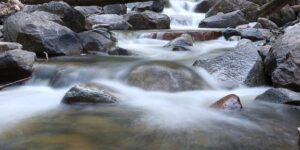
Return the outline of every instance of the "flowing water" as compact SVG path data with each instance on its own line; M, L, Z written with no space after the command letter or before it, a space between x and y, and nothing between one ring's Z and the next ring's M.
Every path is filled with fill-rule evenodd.
M148 39L143 38L142 34L150 31L137 31L133 32L114 32L119 39L118 46L131 50L136 56L88 56L56 58L47 63L36 63L33 78L23 86L13 88L0 92L0 150L114 150L118 149L127 150L138 150L142 149L149 150L157 149L166 150L197 150L202 149L225 150L241 149L246 150L288 150L297 149L297 136L296 127L300 125L300 110L286 106L253 102L254 98L265 91L268 87L260 87L252 88L242 87L230 90L222 88L205 70L196 71L213 87L213 90L204 90L169 93L157 91L153 92L143 90L126 84L126 72L135 65L148 60L169 60L191 67L193 62L200 57L212 57L223 53L237 44L233 41L226 41L222 38L215 40L203 42L197 42L190 52L173 52L163 47L168 41ZM119 103L109 105L68 107L60 103L64 95L74 84L83 82L91 82L100 83L113 88L123 95ZM167 8L164 12L172 17L172 29L179 29L194 30L204 15L193 13L192 10L196 3L192 1L171 0L171 8ZM220 98L231 93L239 95L244 106L243 111L231 113L212 110L208 106Z

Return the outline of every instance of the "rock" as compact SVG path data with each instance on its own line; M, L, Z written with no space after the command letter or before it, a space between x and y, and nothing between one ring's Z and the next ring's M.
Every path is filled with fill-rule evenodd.
M259 7L260 6L252 2L250 2L246 0L222 0L220 1L219 1L206 13L206 17L210 17L216 15L221 12L222 13L228 13L233 12L239 10L240 10L245 14L247 14L252 15L252 12L256 10L258 10ZM244 15L246 16L248 15Z
M203 0L199 2L196 6L194 10L196 12L200 13L204 13L208 12L211 7L213 6L213 2L210 0Z
M203 19L199 25L200 28L227 28L229 27L234 28L239 25L245 24L249 23L248 22L244 17L243 13L240 11L236 11L232 12L224 14L217 14L217 15L206 18L204 20Z
M131 12L125 15L125 19L132 25L133 29L169 29L170 27L170 18L166 15L149 11L145 11L141 13L139 12Z
M117 98L115 97L113 92L107 88L103 86L96 84L80 84L71 88L65 95L62 101L62 103L71 105L82 104L96 104L113 103L117 102Z
M142 88L146 90L155 91L177 92L184 91L192 90L205 89L210 88L205 81L198 76L195 72L186 67L172 62L162 61L150 61L136 66L132 69L130 71L127 76L128 78L127 80L128 84Z
M238 43L237 47L230 51L220 56L213 58L205 60L198 60L194 63L193 67L202 67L205 69L215 78L221 83L227 86L232 87L236 87L242 85L253 86L257 86L264 85L268 84L265 76L262 58L260 56L258 52L258 48L255 44L248 40L243 40Z
M73 8L80 12L83 16L87 17L91 15L98 14L104 14L104 11L102 7L96 6L77 6Z
M6 52L0 53L0 83L6 82L10 82L18 80L25 78L28 78L32 73L33 65L35 61L36 56L34 53L22 50L17 49L15 50L8 51Z
M252 41L256 41L265 40L265 38L263 34L260 29L252 28L248 28L241 31L241 37L247 39L248 39Z
M300 50L297 49L289 52L286 57L287 57L285 61L277 67L273 73L272 74L272 81L274 86L277 87L282 87L290 89L296 91L300 92Z
M23 11L29 13L31 13L37 11L43 11L51 13L56 15L60 17L64 24L62 25L66 26L72 30L76 32L79 32L85 30L85 16L81 13L66 3L62 1L56 2L58 1L53 1L51 2L38 5L30 5L25 7Z
M132 26L121 16L114 14L104 14L102 15L92 15L87 18L87 26L90 30L91 29L95 26L100 25L107 25L111 28L109 29L118 30L127 30L132 28Z
M116 48L113 48L110 50L108 52L109 55L123 55L126 56L131 55L133 54L129 51L125 49L118 47L114 47Z
M81 53L82 47L79 39L76 34L71 30L54 22L43 19L38 16L33 14L29 14L22 12L18 12L7 19L4 25L4 40L12 42L17 42L23 45L24 49L34 52L39 55L44 55L43 52L47 52L49 56L70 55L77 55Z
M136 3L132 10L136 11L141 12L148 10L156 12L162 12L164 8L165 2L165 0L155 0L157 1L141 2Z
M57 15L47 12L43 11L36 11L31 14L33 14L37 16L39 16L39 18L41 18L45 20L51 21L57 23L61 25L64 25L64 23L62 19Z
M114 4L110 5L107 5L103 7L104 13L107 14L113 14L122 15L127 13L127 8L125 4Z
M262 26L262 28L267 29L279 29L279 28L275 23L270 20L266 18L260 18L262 17L258 18L258 20L257 20Z
M21 49L24 47L22 45L18 43L6 42L0 42L0 53L11 50L17 49Z
M0 25L0 38L3 38L3 32L2 34L3 30L3 26L1 25Z
M223 36L226 37L224 38L228 40L230 37L235 36L241 36L241 32L236 29L228 28L224 31L223 32Z
M241 103L240 99L237 95L233 94L229 94L231 95L228 95L222 98L210 106L212 108L219 109L225 111L238 111L242 110L243 107Z
M181 36L171 41L166 45L164 46L167 47L171 47L173 51L185 51L190 49L188 47L194 46L193 45L193 39L191 35L187 34L182 34Z
M255 101L261 101L275 103L283 104L300 105L300 93L295 92L287 89L281 88L272 88L268 90L267 91L260 95L255 98Z
M191 35L194 41L202 41L213 40L218 38L222 36L222 31L218 30L206 30L200 31L202 30L192 31L179 31L173 30L175 31L161 31L146 33L141 34L140 37L147 38L165 40L173 40L179 37L183 34L187 33L187 34Z
M104 28L98 28L100 29L95 29L90 31L86 31L78 34L81 40L83 47L84 52L98 51L102 52L106 52L114 46L115 46L116 41L115 37L113 37L111 32Z
M278 13L274 13L273 15L269 16L269 19L275 23L280 27L284 26L286 23L291 22L297 19L297 16L292 8L288 5L287 5L281 9Z

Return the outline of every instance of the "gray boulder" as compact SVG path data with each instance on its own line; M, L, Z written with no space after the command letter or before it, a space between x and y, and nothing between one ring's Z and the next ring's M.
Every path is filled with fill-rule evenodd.
M104 11L102 7L96 6L77 6L73 8L80 12L83 16L87 17L91 15L98 14L104 14Z
M111 90L103 86L96 84L80 84L71 88L65 95L62 101L62 103L71 105L82 104L97 104L110 103L114 103L118 101L118 100L115 96L114 92Z
M141 13L139 12L131 12L125 15L124 16L128 23L129 23L132 25L133 29L169 29L170 27L170 18L166 15L150 11L145 11Z
M255 101L259 101L275 103L283 104L300 105L300 93L295 92L287 89L281 88L272 88L268 90L267 91L260 95L255 98Z
M266 85L267 83L265 76L263 62L258 52L258 48L255 44L248 40L243 40L238 43L237 47L230 51L220 56L213 58L205 60L198 60L194 63L193 67L201 67L207 70L213 77L226 86L231 87L236 87L241 85L254 86Z
M100 15L92 15L88 17L87 18L87 27L91 29L95 26L102 26L100 25L108 26L111 28L109 29L118 30L127 30L132 28L132 26L121 16L114 14L104 14Z
M128 84L142 88L146 90L157 91L176 92L192 90L205 89L209 88L208 84L200 77L193 71L186 67L172 62L162 61L153 61L140 64L131 69L127 76L127 80Z
M209 0L201 0L196 6L194 10L196 12L200 13L204 13L208 12L211 7L215 4L215 1Z
M103 7L104 13L107 14L113 14L122 15L127 13L127 6L124 4L114 4L110 5L107 5Z
M85 19L84 15L66 3L62 1L56 2L58 1L52 1L52 2L36 5L28 5L25 7L23 11L27 13L32 13L36 11L40 11L49 12L49 13L54 14L60 17L64 24L62 25L66 26L76 32L79 32L85 30Z
M23 45L24 49L34 52L38 55L43 55L43 52L47 52L50 56L67 55L77 55L81 53L82 47L79 39L76 34L71 30L57 23L43 19L36 15L20 12L9 17L6 21L4 25L4 40L12 42L17 42Z
M203 19L199 25L200 28L227 28L229 27L234 28L239 25L245 24L249 23L248 22L245 18L242 12L238 10L236 11L224 14L217 14L217 15L206 18L204 20Z
M100 28L89 31L86 31L78 34L81 40L83 47L84 52L86 52L88 53L92 51L105 52L106 52L110 49L115 46L116 41L115 37L113 37L111 32L104 28Z
M0 42L0 53L11 50L17 49L21 49L24 47L22 45L18 43L8 42Z
M241 31L241 37L244 38L248 39L252 41L256 41L265 40L265 38L263 34L260 29L254 28L247 28Z
M142 2L135 3L135 5L132 9L132 10L142 12L148 10L156 12L162 12L164 10L165 2L166 4L165 0L154 0L156 1Z
M35 61L36 57L36 55L34 53L22 50L16 49L18 50L13 50L1 53L0 54L0 83L6 82L10 82L22 79L31 76L33 69L33 65Z

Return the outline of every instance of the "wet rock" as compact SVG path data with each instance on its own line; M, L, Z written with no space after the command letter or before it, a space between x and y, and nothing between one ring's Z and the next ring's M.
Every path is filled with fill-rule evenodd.
M38 5L29 5L25 7L23 11L27 13L32 13L36 11L43 11L51 13L56 15L60 17L64 24L62 25L66 26L72 30L76 32L79 32L85 30L85 19L84 15L66 3L62 1L56 2L58 1L53 1L51 2Z
M278 75L281 75L281 71L283 75L297 72L297 68L300 69L297 67L297 62L294 61L295 57L299 57L297 55L297 50L299 53L300 49L300 43L296 40L300 38L300 24L296 24L296 25L286 29L284 34L279 37L271 46L272 46L272 48L267 55L264 61L266 69L266 71L271 78L273 78L273 72L277 69L277 74ZM279 76L277 76L275 81L276 85L280 86L281 82L277 83L276 82L278 82ZM287 55L291 52L296 55L295 56ZM288 67L288 70L284 70L285 67ZM276 68L279 66L281 66L281 68ZM291 59L287 60L289 56L290 58ZM290 70L292 69L296 69L296 70ZM295 82L297 82L296 79ZM284 76L287 77L289 76Z
M196 6L194 10L196 12L201 13L205 13L209 11L209 9L215 4L210 0L203 0L199 2Z
M262 28L267 29L279 29L279 28L275 23L270 20L266 18L258 18L258 20L257 20L262 26Z
M142 12L148 10L156 12L162 12L164 8L165 4L165 0L155 0L157 1L141 2L136 3L132 10Z
M125 15L125 19L132 25L133 29L169 29L170 27L170 18L166 15L150 11L145 11L141 13L139 12L131 12Z
M99 28L93 30L82 32L78 34L81 40L83 47L84 52L88 53L92 51L106 52L115 45L116 41L115 37L113 37L111 32L104 28Z
M18 50L13 50L1 53L0 54L0 81L1 83L6 82L10 82L18 80L25 78L28 78L32 73L33 65L35 61L36 56L34 53L22 50L16 49Z
M133 54L129 51L125 49L118 47L114 47L116 48L113 48L110 50L108 52L109 55L123 55L126 56L131 55Z
M267 81L265 76L262 58L260 56L258 52L258 48L255 44L248 40L243 40L238 43L237 47L230 51L220 56L213 58L205 60L198 60L194 63L193 67L201 67L205 69L215 78L221 83L228 87L236 87L244 84L248 86L255 86L266 85Z
M165 40L173 40L179 37L183 34L187 33L187 34L191 35L194 41L202 41L213 40L218 38L222 36L222 31L220 30L204 30L202 31L172 31L154 32L141 34L141 37L146 38L156 39Z
M24 49L34 52L38 55L44 55L43 52L48 52L49 56L68 55L77 55L81 53L82 47L79 39L76 34L71 30L54 22L43 19L38 16L33 14L29 14L22 12L18 12L7 19L4 25L4 40L12 42L17 42L23 45Z
M292 8L288 5L287 5L281 9L278 13L274 13L273 15L269 16L269 19L275 23L280 27L284 26L286 23L291 22L297 19L297 16Z
M263 34L260 29L252 28L248 28L243 30L242 29L241 34L242 38L244 38L248 39L252 41L256 41L263 40L265 39Z
M193 39L191 35L187 34L182 34L181 36L171 41L166 45L164 46L167 47L171 47L173 51L185 51L190 50L189 47L193 46Z
M267 91L260 95L255 98L255 101L261 101L274 103L285 104L296 105L300 105L300 93L295 92L287 89L281 88L272 88L268 90Z
M0 53L3 52L16 49L21 49L24 47L22 45L18 43L8 42L0 42Z
M73 8L80 12L83 16L87 17L91 15L98 14L104 14L104 11L102 7L96 6L77 6Z
M272 74L272 81L274 86L277 87L282 87L290 89L295 91L299 91L300 93L300 50L293 50L287 54L286 59L283 63L278 66Z
M199 25L200 28L227 28L229 27L234 28L239 25L245 24L249 23L248 22L244 17L243 13L240 11L236 11L232 12L224 14L217 14L217 15L206 18L204 20L203 19Z
M237 95L233 94L229 94L231 95L228 95L222 98L210 106L212 108L218 109L226 111L238 111L242 109L243 107L241 103L240 99Z
M101 15L92 15L87 18L87 26L90 30L91 29L95 26L100 25L108 25L110 29L117 30L127 30L132 28L132 26L121 16L114 14L105 14Z
M127 75L128 79L127 80L128 84L142 88L146 90L157 91L176 92L192 90L205 89L209 87L205 81L198 76L195 72L186 67L172 62L162 61L151 61L153 62L148 62L135 66Z
M223 30L223 36L226 37L224 38L228 40L230 37L235 36L241 36L241 32L236 29L231 28L227 28L224 32Z
M229 13L235 11L240 10L244 13L247 14L251 14L251 13L259 8L259 5L256 4L252 2L245 0L220 0L222 1L218 1L206 14L206 17L210 17L216 15L221 12L222 13Z
M113 14L122 15L127 13L127 8L125 4L114 4L110 5L107 5L103 7L104 13L107 14Z
M117 98L116 98L111 90L103 86L96 84L79 84L70 89L65 95L62 101L62 103L71 105L82 104L98 104L109 103L113 103L117 102Z

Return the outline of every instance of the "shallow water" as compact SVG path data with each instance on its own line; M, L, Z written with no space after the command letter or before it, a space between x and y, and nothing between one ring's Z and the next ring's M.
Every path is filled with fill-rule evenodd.
M297 149L297 133L296 129L300 124L300 109L289 106L254 102L254 98L268 89L268 87L258 87L254 88L242 87L230 90L225 89L204 70L197 70L198 74L206 80L213 88L212 90L202 90L173 93L145 91L139 88L133 87L126 84L126 73L134 66L148 60L167 60L176 62L191 68L192 63L200 57L206 58L220 55L235 46L237 42L221 39L196 43L192 50L188 52L173 52L163 47L168 41L148 39L139 35L150 31L122 32L116 31L115 34L119 40L118 46L131 50L136 56L89 56L56 58L47 63L36 63L33 78L23 86L13 88L0 92L0 150L83 150L113 150L117 149L128 150L152 149L171 150L197 150L201 149L228 150L235 149L248 150L290 150ZM69 107L61 104L61 100L68 89L80 82L92 82L104 84L116 90L123 96L119 103L106 105ZM239 95L244 108L241 112L222 112L211 109L208 106L220 98L231 93ZM203 16L203 14L192 13L192 9L196 3L192 1L171 0L172 8L165 9L165 13L172 16L188 15ZM172 27L178 29L191 29L196 28L201 19L181 24L173 20Z

